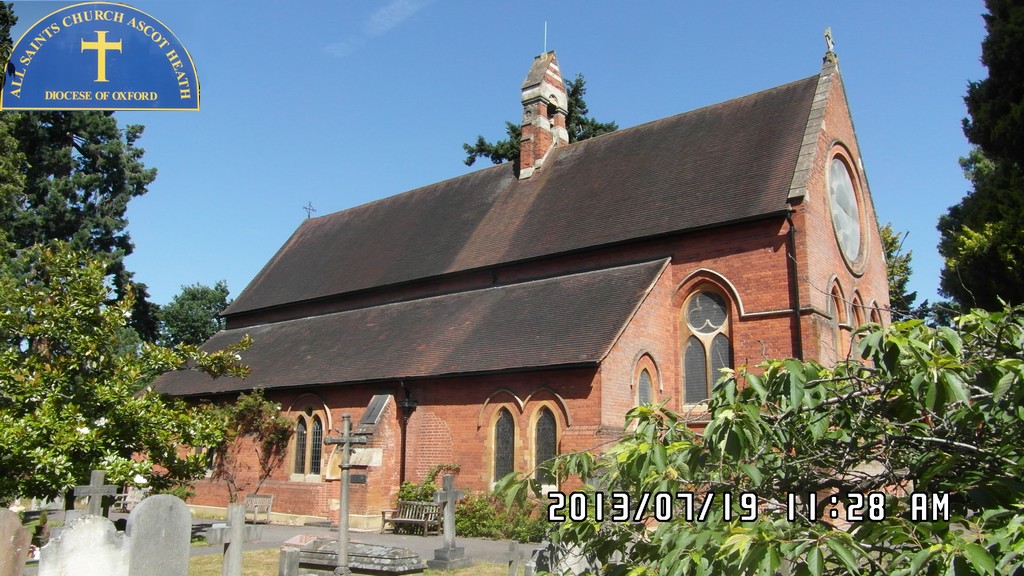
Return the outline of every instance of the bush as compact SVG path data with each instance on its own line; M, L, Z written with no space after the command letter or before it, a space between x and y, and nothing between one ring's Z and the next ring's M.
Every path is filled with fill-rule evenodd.
M543 539L547 531L549 524L538 511L538 506L532 504L507 506L492 493L470 493L456 507L456 534L463 536L514 540L524 542L538 542Z
M536 505L520 505L506 506L493 493L469 493L456 505L456 532L459 536L515 540L523 542L538 542L544 538L549 525L538 510ZM397 499L407 501L433 502L438 489L437 476L443 472L457 474L461 467L457 464L440 464L428 470L423 483L403 482L399 490ZM410 527L398 526L395 533L405 532Z
M407 501L433 502L434 498L434 494L438 491L438 487L431 481L427 481L421 484L406 481L401 484L397 499Z

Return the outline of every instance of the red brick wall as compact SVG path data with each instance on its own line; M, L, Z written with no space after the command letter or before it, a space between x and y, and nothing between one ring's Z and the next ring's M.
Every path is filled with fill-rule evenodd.
M833 349L830 322L824 315L833 280L839 283L845 300L847 323L852 316L850 304L858 293L864 305L875 303L885 311L889 306L887 278L875 211L840 76L836 74L833 78L817 143L816 157L807 182L807 194L804 200L795 206L794 220L798 245L798 259L801 276L801 302L814 310L804 320L804 347L806 356L829 363L849 353L851 328L843 328L839 352ZM843 150L850 160L855 188L859 189L858 202L861 214L862 254L863 266L851 266L846 263L837 244L830 215L827 182L828 164L836 150ZM886 313L882 320L888 321ZM865 310L864 319L869 316Z

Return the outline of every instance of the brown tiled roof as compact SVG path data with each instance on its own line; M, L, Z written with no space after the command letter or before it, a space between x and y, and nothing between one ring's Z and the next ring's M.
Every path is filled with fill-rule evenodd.
M254 345L241 356L253 373L246 380L227 378L214 380L199 372L181 371L163 375L155 384L158 391L180 396L207 394L258 388L273 388L361 382L522 369L596 365L604 357L668 263L666 259L448 295L220 332L204 345L205 349L221 348L240 339L246 332L254 338Z
M508 164L496 166L337 213L305 221L227 310L227 315L562 253L760 217L784 211L818 78L812 77L734 100L554 149L541 170L519 181Z

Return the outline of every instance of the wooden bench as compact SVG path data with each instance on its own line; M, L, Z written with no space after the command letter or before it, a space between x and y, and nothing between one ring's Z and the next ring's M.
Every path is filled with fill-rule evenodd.
M246 516L247 520L249 514L253 514L253 523L257 522L261 513L265 515L265 522L269 523L272 510L274 496L271 494L247 494L245 498Z
M400 525L409 524L422 527L424 536L430 534L432 530L436 533L440 533L441 522L440 518L441 512L441 505L430 502L404 501L399 501L397 510L382 510L382 521L381 534L390 523L393 530Z
M142 500L148 496L150 492L150 488L144 488L128 487L123 493L116 495L113 504L112 509L122 512L130 513Z

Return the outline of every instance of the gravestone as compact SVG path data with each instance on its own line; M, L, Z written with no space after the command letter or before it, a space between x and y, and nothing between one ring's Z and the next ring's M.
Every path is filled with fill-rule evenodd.
M0 508L0 576L22 576L30 545L30 534L23 526L20 516L11 510L4 508Z
M404 548L362 543L348 543L348 568L352 574L379 575L410 576L422 575L427 567L419 556L413 552ZM307 542L297 549L288 545L281 549L279 576L334 576L338 560L338 540L318 537Z
M129 540L124 534L116 531L112 522L101 516L84 516L66 526L60 536L52 539L41 551L38 576L129 576Z
M452 570L472 566L473 560L466 556L464 547L457 547L455 540L455 510L456 504L463 496L463 491L454 489L454 476L446 473L443 478L443 490L435 492L435 503L443 504L443 515L444 547L435 550L435 556L433 560L428 560L427 565L432 569Z
M129 576L188 576L191 532L191 514L186 504L178 497L166 494L160 494L146 498L133 509L128 519L126 533L131 539L129 559Z
M183 501L171 495L158 495L146 499L134 509L128 519L126 533L118 532L110 520L101 516L84 516L68 524L60 535L42 548L37 576L187 576L190 547L191 515Z

